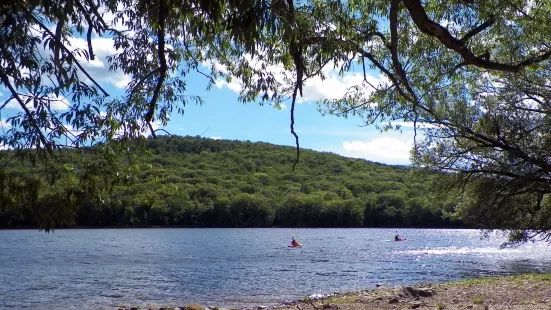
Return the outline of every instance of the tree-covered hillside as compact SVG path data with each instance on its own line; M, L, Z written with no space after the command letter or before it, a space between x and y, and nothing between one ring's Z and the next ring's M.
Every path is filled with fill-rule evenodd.
M68 223L64 226L102 226L136 227L153 226L213 227L268 227L272 226L301 227L377 227L385 226L436 227L459 225L442 219L442 211L447 206L428 203L427 190L432 181L414 174L409 167L389 166L356 159L345 158L334 154L302 150L301 159L294 173L291 168L295 158L295 148L261 143L231 141L186 137L160 137L145 141L150 153L139 158L141 168L129 185L117 187L100 202L86 201L76 212L75 223ZM5 227L36 225L32 216L27 216L24 208L15 208L0 214L0 226ZM11 171L23 171L27 169L19 163L11 166ZM63 201L50 202L62 205ZM51 209L64 209L60 206Z

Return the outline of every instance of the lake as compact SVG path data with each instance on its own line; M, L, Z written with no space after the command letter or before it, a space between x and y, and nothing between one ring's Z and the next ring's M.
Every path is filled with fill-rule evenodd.
M118 305L137 306L180 306L196 302L205 306L250 307L257 305L271 305L311 295L374 288L378 282L388 286L454 280L498 274L503 275L533 272L551 272L551 248L545 243L534 243L511 249L498 249L505 238L495 233L488 239L481 239L481 234L475 230L398 229L398 233L408 241L391 242L397 229L108 229L56 230L53 234L34 230L0 230L0 308L33 309L112 309ZM287 248L292 236L305 246L301 248Z

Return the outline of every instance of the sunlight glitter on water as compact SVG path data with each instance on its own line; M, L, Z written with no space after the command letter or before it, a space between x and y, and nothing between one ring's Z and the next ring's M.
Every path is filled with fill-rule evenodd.
M438 282L498 274L514 274L530 272L551 272L551 248L545 244L529 244L519 248L499 250L500 244L507 239L497 233L484 240L476 230L395 229L114 229L92 230L60 230L50 235L32 230L0 231L0 308L33 309L37 307L51 309L110 309L114 305L124 304L145 307L149 305L178 306L191 303L228 307L253 307L260 304L269 305L313 295L373 288L378 282L389 286L431 282ZM305 245L301 248L287 248L291 235ZM397 233L408 239L404 242L391 242Z

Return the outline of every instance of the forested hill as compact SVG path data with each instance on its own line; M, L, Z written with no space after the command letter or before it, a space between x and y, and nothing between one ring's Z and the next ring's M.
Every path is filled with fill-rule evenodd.
M121 227L141 227L160 226L183 227L419 227L449 227L460 224L447 222L441 216L444 205L429 207L426 191L430 185L429 180L422 180L405 166L391 166L309 150L301 150L301 159L293 173L292 166L297 151L291 147L259 143L173 136L146 140L152 155L141 158L149 168L141 171L135 184L116 188L112 195L100 205L89 202L79 208L76 222L76 226ZM0 217L3 227L30 224L15 218L16 214Z

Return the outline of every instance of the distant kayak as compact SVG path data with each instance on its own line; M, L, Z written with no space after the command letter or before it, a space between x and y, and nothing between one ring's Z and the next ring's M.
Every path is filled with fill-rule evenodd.
M401 238L397 239L391 240L396 242L401 241L405 241L408 239L404 238Z
M287 246L291 248L302 247L302 244L298 244L300 245L289 245Z

